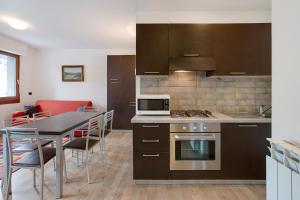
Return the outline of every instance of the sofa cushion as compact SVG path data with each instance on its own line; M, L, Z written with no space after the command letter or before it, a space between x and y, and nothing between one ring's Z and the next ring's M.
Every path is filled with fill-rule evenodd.
M38 100L37 102L36 100L36 105L39 105L40 110L38 111L42 112L49 111L54 115L60 114L66 112L72 111L76 111L77 110L79 106L92 106L92 102L90 101L76 101L58 100Z

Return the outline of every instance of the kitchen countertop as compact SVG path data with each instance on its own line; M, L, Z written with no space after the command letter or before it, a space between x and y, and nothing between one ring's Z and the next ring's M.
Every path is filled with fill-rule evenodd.
M218 123L271 123L271 118L264 118L257 115L251 114L240 113L230 114L225 114L216 112L212 114L216 117L214 118L208 118L190 117L186 118L182 117L177 118L173 118L170 116L144 116L136 115L131 119L131 123L190 123L197 122Z

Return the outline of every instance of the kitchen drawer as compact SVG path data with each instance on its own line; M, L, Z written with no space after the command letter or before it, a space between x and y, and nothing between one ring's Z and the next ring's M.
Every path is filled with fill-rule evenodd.
M169 144L170 142L168 138L161 138L154 136L149 135L151 136L135 137L133 139L133 151L147 151L151 152L155 151L160 152L169 152Z
M159 179L168 179L169 177L169 153L153 152L134 152L133 155L133 178L136 179L154 179L152 180Z
M152 138L158 139L165 138L169 138L169 134L170 126L169 124L162 124L156 123L158 124L133 124L133 136L134 138L147 139L154 139Z

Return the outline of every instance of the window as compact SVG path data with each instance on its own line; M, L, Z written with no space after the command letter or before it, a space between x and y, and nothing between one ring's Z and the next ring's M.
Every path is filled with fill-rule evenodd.
M19 87L18 80L19 82L19 56L14 54L9 53L2 51L0 51L0 104L18 103L20 102Z

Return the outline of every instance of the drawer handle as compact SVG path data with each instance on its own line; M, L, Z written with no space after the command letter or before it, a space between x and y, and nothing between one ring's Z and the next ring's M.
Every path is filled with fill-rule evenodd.
M198 57L201 55L197 53L192 53L188 54L190 53L187 53L183 54L183 57Z
M247 73L245 72L231 72L228 74L235 75L245 75Z
M145 143L159 143L159 139L151 140L147 140L143 139L142 142Z
M256 125L239 125L237 126L243 128L247 127L254 128L259 126Z
M159 154L142 154L143 157L159 157L161 155Z
M159 128L159 125L142 125L143 128Z
M116 82L111 82L111 84L118 84L120 82L114 81Z
M160 72L144 72L144 74L160 74Z
M109 80L114 81L118 81L120 79L112 78Z

